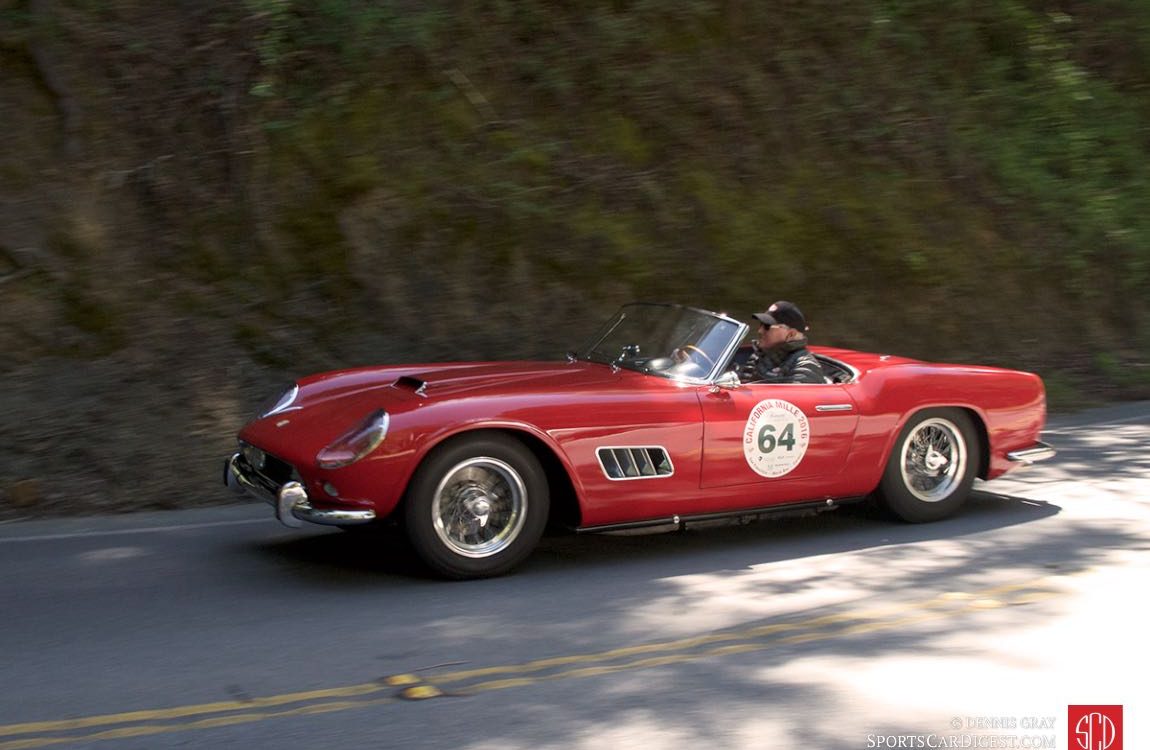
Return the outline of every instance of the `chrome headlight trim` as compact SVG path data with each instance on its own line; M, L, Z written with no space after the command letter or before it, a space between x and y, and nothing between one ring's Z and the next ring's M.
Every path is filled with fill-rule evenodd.
M298 385L294 384L284 391L274 402L270 401L265 403L265 407L261 409L260 418L264 418L285 411L291 407L298 395L299 391ZM266 405L267 403L271 404L270 409Z

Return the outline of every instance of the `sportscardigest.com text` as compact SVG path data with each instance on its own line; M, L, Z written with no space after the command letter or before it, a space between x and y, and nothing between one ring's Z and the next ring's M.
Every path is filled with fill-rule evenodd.
M1055 735L1003 735L969 734L944 735L934 734L905 734L899 735L869 734L866 739L866 748L929 748L952 748L980 750L1010 748L1018 750L1050 750L1058 747Z

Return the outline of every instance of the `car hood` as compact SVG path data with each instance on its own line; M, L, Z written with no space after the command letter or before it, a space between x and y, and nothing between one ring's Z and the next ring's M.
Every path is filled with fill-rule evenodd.
M335 399L343 399L369 393L404 400L410 395L431 401L480 395L501 395L509 392L520 393L535 390L564 390L617 380L618 376L609 367L581 361L571 363L559 362L518 361L510 362L438 363L385 367L372 367L335 371L312 376L299 381L300 391L294 405L304 408Z
M645 377L635 373L615 372L608 366L584 362L522 362L443 363L349 369L312 375L299 381L297 397L285 408L249 423L241 432L240 438L284 455L298 452L314 452L376 409L385 409L394 418L409 412L476 398L514 400L560 394L567 398L576 391L598 389L627 375Z

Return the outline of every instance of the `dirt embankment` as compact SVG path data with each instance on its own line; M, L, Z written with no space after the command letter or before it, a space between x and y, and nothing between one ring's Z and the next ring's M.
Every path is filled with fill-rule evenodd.
M1076 16L955 5L917 18L915 7L878 17L868 3L847 3L829 17L818 9L693 2L467 6L449 14L425 4L206 2L173 6L124 1L0 0L0 518L186 506L228 501L219 483L220 459L259 400L293 375L372 362L556 356L579 342L617 305L635 299L677 301L746 315L781 296L798 301L812 321L817 342L955 361L977 361L1039 371L1058 408L1111 398L1150 397L1149 161L1142 127L1150 103L1135 2L1078 7Z

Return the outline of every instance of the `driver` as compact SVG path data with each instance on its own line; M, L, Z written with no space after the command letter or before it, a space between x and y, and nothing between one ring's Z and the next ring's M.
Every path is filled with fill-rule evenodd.
M743 383L803 383L820 384L830 382L817 359L807 348L808 342L806 334L809 328L799 308L791 302L780 300L771 305L767 311L752 315L759 322L758 337L753 343L753 352L739 374Z

